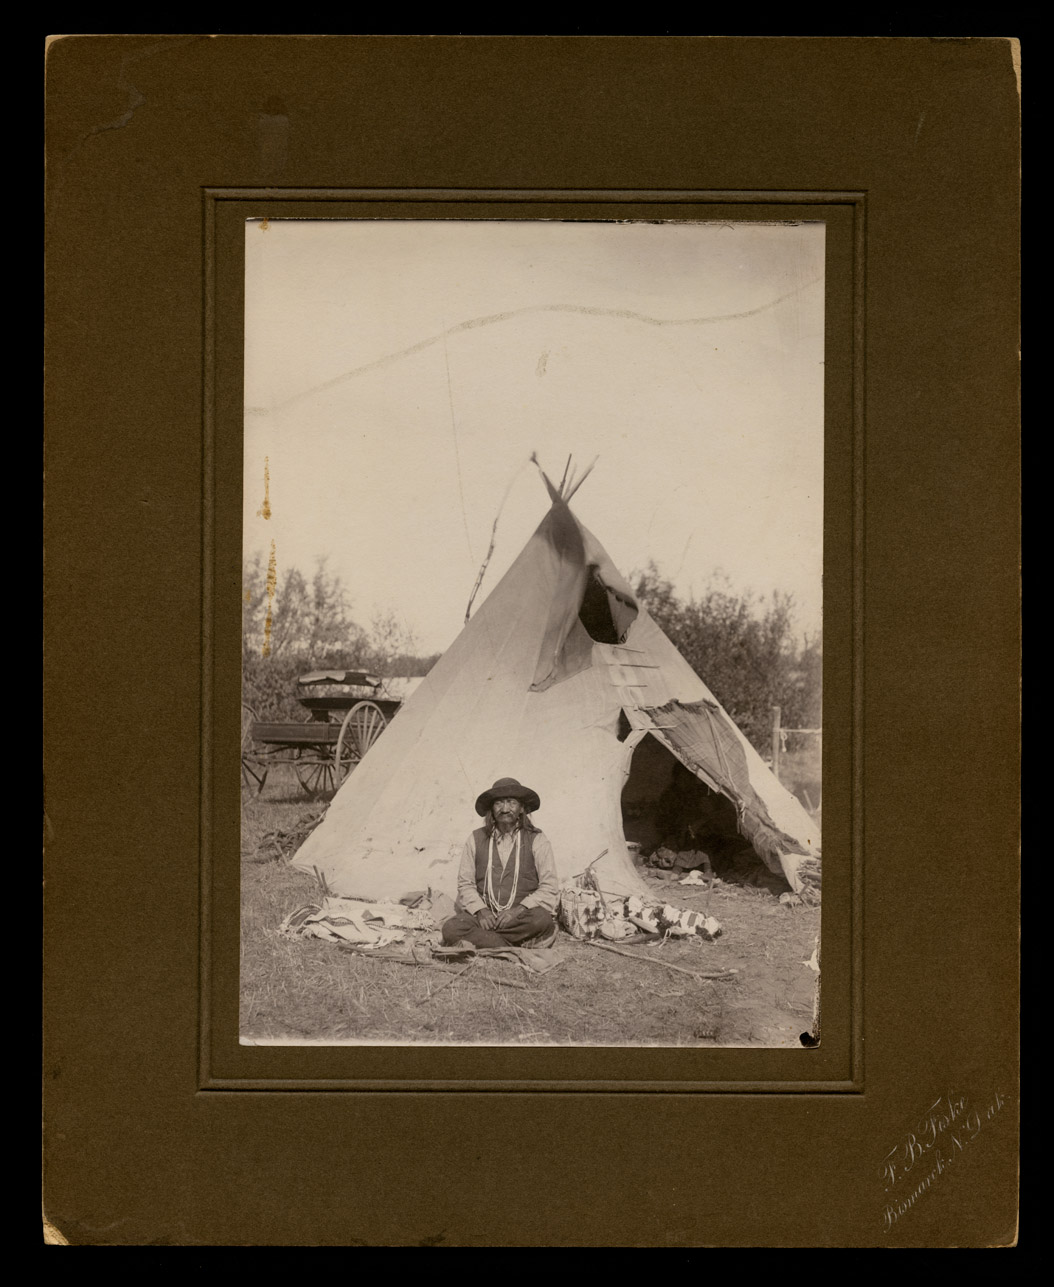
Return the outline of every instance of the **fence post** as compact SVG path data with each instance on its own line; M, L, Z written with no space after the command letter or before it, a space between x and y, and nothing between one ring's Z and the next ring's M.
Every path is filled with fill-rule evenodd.
M771 707L772 713L772 769L775 776L779 779L779 771L781 738L780 734L781 720L781 708L778 704Z

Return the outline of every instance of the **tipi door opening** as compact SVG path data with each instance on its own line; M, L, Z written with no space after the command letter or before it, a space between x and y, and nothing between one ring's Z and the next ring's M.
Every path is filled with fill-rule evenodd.
M646 733L633 749L629 775L624 785L621 800L624 834L632 849L638 848L641 865L669 870L682 876L692 869L738 883L787 886L781 877L771 874L738 829L735 804L725 795L711 788L677 758L654 735Z

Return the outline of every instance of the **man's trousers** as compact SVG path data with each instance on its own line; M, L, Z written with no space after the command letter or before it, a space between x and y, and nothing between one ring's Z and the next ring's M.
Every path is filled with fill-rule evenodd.
M480 926L476 915L463 910L443 923L442 930L443 943L453 945L463 939L480 948L495 948L523 945L529 940L545 934L554 928L553 916L543 908L528 908L528 914L513 924L502 929L486 930Z

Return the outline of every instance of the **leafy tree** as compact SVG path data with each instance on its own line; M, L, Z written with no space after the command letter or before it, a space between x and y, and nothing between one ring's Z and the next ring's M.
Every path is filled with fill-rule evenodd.
M336 656L361 649L364 642L363 631L351 620L349 603L341 579L327 570L325 559L319 559L310 582L295 566L274 577L273 594L268 594L268 573L264 568L262 555L258 553L245 564L243 579L243 650L276 659L296 655L313 657L315 665L328 665Z
M362 668L375 673L393 676L423 675L423 670L414 668L422 663L423 659L416 655L417 642L413 632L392 610L375 614L370 630L358 654ZM431 658L429 664L433 664L437 658Z
M294 566L279 574L258 553L246 560L243 567L243 697L261 719L300 721L306 716L296 697L296 681L300 674L317 669L360 670L383 676L425 675L438 658L417 656L414 634L391 612L376 615L368 632L354 621L348 596L340 578L328 570L325 559L319 559L310 580Z
M778 591L763 599L733 593L727 578L715 575L701 596L682 600L652 562L636 579L636 592L653 617L704 681L753 745L764 755L770 748L772 706L780 705L782 725L793 728L820 727L822 644L820 635L799 645L795 640L792 627L793 598Z

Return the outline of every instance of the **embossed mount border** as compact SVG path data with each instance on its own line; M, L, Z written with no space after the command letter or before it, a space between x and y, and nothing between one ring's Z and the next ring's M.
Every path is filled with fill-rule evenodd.
M864 1089L863 1029L864 685L864 470L865 442L866 190L766 190L289 188L208 186L202 189L203 236L202 495L202 685L201 708L199 988L199 1092L411 1092L651 1094L861 1094ZM847 824L849 862L845 874L847 1018L841 1074L807 1079L774 1075L710 1076L672 1080L652 1077L497 1077L288 1075L285 1069L217 1070L214 1055L225 1042L237 1043L237 1032L221 1037L215 1002L220 983L213 937L217 867L217 762L216 685L217 447L221 423L226 429L232 417L217 408L217 320L221 299L217 268L217 219L222 208L241 210L241 219L465 218L720 219L764 218L770 207L772 220L817 217L819 207L847 207L851 219L850 358L848 513L840 516L848 532L849 626L846 632L850 675ZM819 1051L699 1050L677 1051L712 1065L715 1056L767 1056L810 1057ZM406 1047L285 1047L299 1052L404 1052ZM236 1047L237 1051L272 1054L276 1047ZM441 1049L449 1054L454 1048L416 1047L418 1055ZM463 204L472 214L443 213ZM648 1048L647 1055L668 1053L670 1048ZM237 1016L237 976L235 972L233 1014ZM396 214L379 214L380 206L396 207ZM561 212L553 216L540 213L547 205ZM825 780L830 741L825 737ZM825 551L829 517L825 500ZM820 1049L828 1048L826 1023ZM555 1048L575 1057L584 1051ZM610 1048L624 1054L638 1048Z

